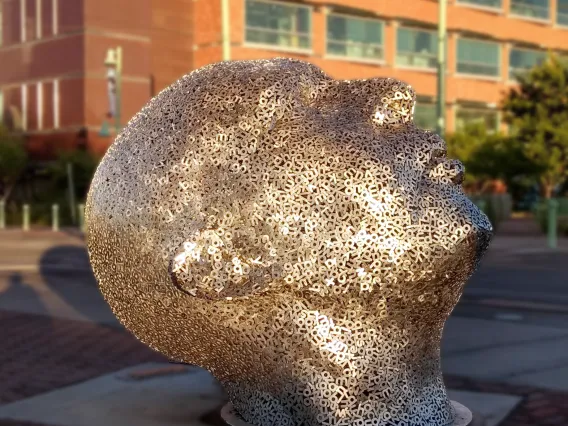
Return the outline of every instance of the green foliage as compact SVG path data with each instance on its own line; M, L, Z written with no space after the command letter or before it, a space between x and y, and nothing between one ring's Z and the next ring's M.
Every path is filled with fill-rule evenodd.
M53 188L53 195L60 195L55 199L59 198L68 191L68 164L72 164L72 170L75 189L75 194L78 202L86 197L92 178L95 172L100 159L85 151L74 151L70 152L64 152L59 154L56 160L48 169L48 173L51 177Z
M22 138L15 134L8 132L4 127L0 125L0 197L5 200L9 195L18 178L25 169L27 165L27 155Z
M558 198L557 223L557 228L558 234L564 236L568 236L568 198ZM546 201L540 203L536 206L534 211L536 219L542 231L542 232L546 233L548 230L548 204Z
M502 108L505 114L505 121L513 126L515 130L515 135L521 144L524 154L541 170L540 181L544 196L548 198L552 195L553 188L564 180L568 175L568 64L555 54L549 54L547 60L527 73L517 76L519 87L510 89L503 102Z
M527 157L519 140L501 133L488 133L483 124L474 124L466 127L463 131L448 135L446 139L449 157L459 159L464 165L466 169L464 187L474 192L482 192L484 182L498 179L504 181L508 187L513 187L523 181L529 184L535 180L542 168Z

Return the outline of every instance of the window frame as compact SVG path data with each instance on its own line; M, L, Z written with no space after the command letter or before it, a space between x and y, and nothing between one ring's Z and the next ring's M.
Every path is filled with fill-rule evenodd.
M546 52L541 50L528 48L518 47L511 46L508 53L509 53L508 62L508 73L507 77L508 81L512 82L516 82L515 78L511 74L512 69L511 64L511 55L513 51L513 50L520 51L535 52L544 53L545 57L546 56Z
M468 37L463 37L460 36L456 37L455 50L455 75L459 77L470 78L482 80L498 81L502 81L502 58L503 52L502 43L498 42L491 41L487 41L483 39L479 39ZM498 71L496 75L479 74L459 72L458 68L459 64L459 44L460 40L465 40L488 44L493 44L497 45L498 49L498 60L497 65L498 67Z
M433 106L434 108L434 126L431 128L425 128L419 127L425 130L432 131L436 131L438 118L437 115L437 106L436 101L434 98L423 96L417 95L413 113L413 123L418 127L420 126L416 122L416 111L417 107L424 105Z
M557 0L556 7L556 20L554 23L555 26L558 26L564 28L568 28L568 0L566 3L566 11L564 12L560 12L559 5L560 7L560 0ZM565 19L565 23L560 23L559 20L559 16L561 15L566 18Z
M436 37L437 35L436 30L428 30L423 28L411 26L400 26L396 28L395 42L395 46L394 67L401 69L406 69L411 70L433 72L437 72L437 64L433 67L420 67L408 65L402 65L397 62L399 51L399 43L398 32L400 29L404 29L413 31L417 31L434 34ZM434 54L434 58L437 62L438 57L437 46L436 44L436 51ZM447 50L447 43L446 45L446 52Z
M378 18L374 18L364 17L342 13L337 13L331 12L325 14L325 31L324 35L325 39L324 48L324 57L333 60L343 60L347 61L380 64L386 64L386 54L385 31L386 21ZM328 52L328 44L330 40L328 36L328 26L329 24L328 19L332 16L341 17L363 21L369 21L381 23L381 35L382 43L380 46L382 53L382 58L377 59L373 58L343 55L338 55ZM369 45L373 46L375 44L361 43L352 43L351 45ZM340 41L333 41L337 43L343 43ZM349 45L346 41L344 45Z
M460 110L479 111L490 111L494 113L496 120L496 124L494 129L487 127L486 128L488 134L492 134L496 133L500 130L501 120L501 116L499 108L492 108L488 106L484 107L482 105L476 106L457 103L456 102L456 108L454 108L454 131L457 132L463 129L458 127L458 117Z
M513 10L513 3L520 0L510 0L509 11L509 17L514 17L512 18L518 19L538 22L543 23L551 23L551 7L550 0L546 0L548 4L547 8L548 14L547 12L547 17L543 18L544 17L535 17L518 13Z
M243 15L243 46L253 48L262 48L268 50L284 51L288 52L304 54L309 54L313 53L313 15L314 7L309 5L273 0L244 0ZM257 27L249 27L247 24L247 4L249 1L257 3L262 3L272 5L279 5L291 8L308 10L309 33L290 33L299 36L308 36L310 48L306 48L287 46L278 45L266 43L260 43L249 41L247 39L247 30L250 29L276 33L283 33L277 30L272 30L267 28Z
M476 9L494 13L503 14L505 11L503 5L503 0L499 0L501 4L500 7L495 7L484 5L474 3L470 0L456 0L456 4L460 6Z

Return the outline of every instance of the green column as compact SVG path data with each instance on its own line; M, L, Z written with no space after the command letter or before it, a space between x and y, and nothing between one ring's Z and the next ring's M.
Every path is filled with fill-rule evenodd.
M548 246L553 249L557 247L557 221L558 201L552 198L548 200L547 212L548 226L547 225L548 233L547 237L548 241Z
M446 114L445 109L445 88L446 66L446 52L447 30L446 26L447 8L447 0L439 0L438 9L438 45L437 76L437 122L436 131L442 138L445 136L446 122L445 118Z
M27 203L23 205L23 210L22 227L24 231L29 231L30 225L30 207Z
M5 229L6 225L5 208L5 203L4 201L0 201L0 229Z
M55 232L59 231L59 205L57 204L53 204L52 207L52 230Z
M85 230L84 209L85 211L84 204L80 204L78 205L79 221L79 225L81 232L84 232Z
M230 19L229 0L221 0L221 4L222 36L222 49L223 61L229 61L231 54L230 49L231 51L230 43L231 45L230 30Z

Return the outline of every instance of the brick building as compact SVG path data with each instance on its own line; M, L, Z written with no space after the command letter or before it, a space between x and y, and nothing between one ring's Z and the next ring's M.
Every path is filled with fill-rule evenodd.
M123 51L122 117L126 120L139 110L152 96L184 74L206 64L222 60L223 25L221 0L0 0L0 117L7 125L22 129L27 136L29 149L39 156L48 156L58 149L76 147L78 133L86 130L89 150L103 152L113 137L102 137L98 134L109 107L104 59L108 48L121 46ZM229 55L232 60L288 56L313 62L332 76L341 79L390 76L409 82L419 95L415 120L423 127L435 127L437 0L309 0L303 1L227 0L229 17ZM563 53L568 52L568 0L448 0L448 34L446 112L448 130L460 129L466 122L479 120L494 128L501 127L498 105L504 91L513 84L513 76L539 62L549 49Z

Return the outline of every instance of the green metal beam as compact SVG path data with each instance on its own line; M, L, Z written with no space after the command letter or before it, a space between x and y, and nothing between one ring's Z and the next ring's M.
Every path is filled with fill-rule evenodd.
M230 61L230 44L231 43L230 36L230 21L229 4L229 0L221 0L222 34L222 43L223 61Z
M447 40L447 27L446 23L447 13L447 0L439 0L438 15L438 41L437 82L437 132L442 138L445 136L446 126L445 90L446 88L446 56L447 50L446 46Z

